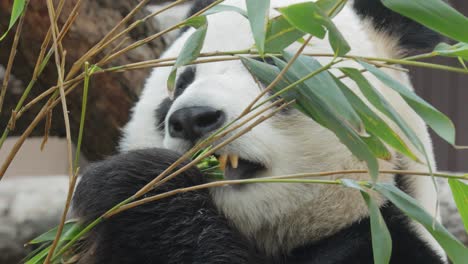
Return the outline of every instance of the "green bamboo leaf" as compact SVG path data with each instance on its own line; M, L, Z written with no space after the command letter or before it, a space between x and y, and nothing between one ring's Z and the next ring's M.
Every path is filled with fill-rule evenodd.
M435 47L434 52L439 55L443 56L454 57L459 57L463 59L468 61L468 43L462 43L462 42L454 45L450 45L446 43L441 43Z
M383 195L402 211L411 218L415 220L424 226L438 242L445 251L454 264L464 264L468 258L468 249L449 232L427 212L422 207L416 200L393 185L386 183L379 183L374 185L374 189Z
M73 221L66 222L63 229L62 234L59 241L61 242L68 241L74 238L82 229L81 225L78 224L76 220L71 220ZM57 226L47 232L27 243L30 244L35 244L51 242L54 240L57 232ZM49 251L51 246L50 245L45 248L36 254L25 263L28 264L36 264L43 263L43 261L47 255ZM59 243L59 249L61 244Z
M412 19L432 29L449 37L462 42L468 42L468 36L467 32L468 24L468 18L453 8L448 4L441 0L383 0L382 2L385 6L394 11Z
M265 43L265 51L272 53L276 52L280 52L306 34L292 26L283 16L279 16L270 20L268 24L267 33Z
M198 27L194 33L188 38L179 54L170 74L168 78L167 83L168 90L172 93L175 87L175 80L177 73L177 69L182 66L186 65L192 62L197 59L200 53L204 43L208 26L206 16L202 16L193 21L189 24L195 27Z
M81 229L79 225L78 225L76 221L68 221L70 222L66 222L63 228L62 235L60 239L64 241L69 240L75 236L80 230ZM57 227L54 228L28 242L28 244L36 244L54 240L57 232Z
M359 183L354 180L348 179L341 179L340 181L342 185L349 188L353 188L363 192L366 192L366 188L365 190Z
M1 41L6 37L8 33L15 24L22 14L25 8L25 0L14 0L10 19L8 28L0 38L0 42Z
M227 12L231 11L232 12L236 12L247 18L247 12L239 7L228 5L219 4L214 6L213 7L206 11L201 15L206 16L222 12Z
M45 259L49 251L51 246L48 246L41 251L32 258L25 262L25 264L42 264Z
M342 179L341 184L346 187L355 189L360 191L361 194L368 207L370 220L373 253L374 263L379 264L387 264L390 262L392 251L392 238L387 226L378 206L363 187L357 182L353 180L347 179Z
M207 24L207 21L206 16L195 16L197 17L193 17L184 22L180 27L183 27L188 26L193 27L197 29Z
M267 31L267 26L269 18L270 0L246 0L247 11L248 17L253 35L259 54L263 55L264 53L266 33Z
M293 25L300 30L310 34L321 39L325 38L326 30L323 24L324 17L323 13L320 8L316 6L313 2L306 2L308 3L303 3L291 5L279 9L283 16Z
M364 123L367 131L371 134L376 136L385 142L390 146L402 153L409 154L412 158L416 159L416 158L409 149L406 144L400 136L390 127L353 92L347 87L339 80L335 78L335 80L343 93L356 110L360 116ZM391 154L387 151L387 155L384 149L380 149L382 150L377 153L381 153L384 156L378 156L387 160L391 158ZM377 143L374 143L376 148L377 147L383 148ZM373 143L371 141L367 143Z
M283 16L287 19L289 23L293 25L300 30L322 39L325 37L326 29L328 29L329 41L336 55L342 56L349 52L351 48L337 28L331 20L315 2L305 2L303 3L295 4L279 9Z
M377 264L386 264L390 263L391 256L392 252L392 241L391 236L384 219L380 212L379 208L375 202L367 192L361 191L361 193L368 207L369 211L371 225L371 229L372 243L374 263Z
M399 93L408 104L437 134L445 140L455 146L455 129L454 125L450 119L421 98L412 91L379 69L363 61L358 61L362 66L374 75L383 83Z
M415 133L398 113L391 105L368 81L359 70L352 68L340 68L340 70L354 81L358 86L365 97L375 108L395 122L414 146L423 153L424 151L424 147L422 143ZM383 136L380 135L386 142L398 151L416 161L419 161L415 154L411 151L405 142L397 135L395 136L399 139L389 141L385 140ZM388 130L389 133L394 131Z
M319 8L326 14L328 14L330 18L332 18L336 16L344 7L345 6L347 1L339 0L318 0L316 3Z
M392 159L392 155L388 149L382 141L374 134L370 132L369 131L369 136L365 137L361 137L362 141L364 141L376 158L388 161Z
M357 112L353 108L338 86L329 72L322 72L304 82L308 90L309 89L327 105L332 106L339 116L342 117L342 121L347 123L351 127L361 136L367 136L364 124ZM300 55L291 66L290 70L300 79L312 72L316 71L323 67L317 60L312 57ZM288 62L295 56L289 52L284 52L283 56Z
M20 263L25 263L29 260L33 259L33 258L41 253L42 253L43 250L47 248L50 249L52 242L47 242L49 243L44 243L40 244L37 248L32 251L19 262Z
M468 234L468 185L459 180L455 179L449 179L449 184L451 188L453 195L455 201L461 217L463 221L465 228Z
M297 100L295 106L302 112L314 120L318 123L332 131L340 140L357 158L366 162L371 176L375 181L378 176L378 162L374 155L367 145L355 131L338 117L331 107L336 107L324 104L322 100L313 93L310 88L305 88L305 84L303 83L294 88L280 95L288 101L293 99ZM271 83L277 76L279 72L286 64L282 61L276 61L280 65L280 69L271 65L251 59L252 58L241 57L241 60L254 77L260 82L266 85ZM300 79L290 71L288 71L281 82L274 87L274 91L279 91Z

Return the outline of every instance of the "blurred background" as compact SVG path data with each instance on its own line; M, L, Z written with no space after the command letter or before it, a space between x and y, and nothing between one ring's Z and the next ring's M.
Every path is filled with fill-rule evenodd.
M468 146L468 75L458 74L428 69L415 68L411 70L411 76L417 92L420 95L438 109L450 117L456 125L457 131L457 145ZM468 172L468 150L456 150L437 136L432 134L438 166L439 170L458 171ZM451 0L454 7L465 15L468 15L468 1L464 0ZM455 66L460 65L457 61L446 59L436 59L432 62L442 63Z
M0 263L15 263L26 254L22 243L57 224L66 193L67 185L67 153L62 111L58 106L53 113L53 120L50 132L50 137L42 152L40 148L45 124L41 123L36 127L15 158L0 185ZM87 120L82 151L81 168L85 167L88 162L101 159L115 153L121 127L127 122L129 110L137 99L149 69L123 73L100 75L92 78L89 95ZM457 145L468 145L468 76L464 75L428 69L414 68L411 72L411 77L417 91L424 98L452 119L457 126ZM0 130L5 127L16 104L30 79L41 44L49 26L46 7L43 1L31 1L25 21L14 68L10 79L4 106L0 114ZM95 1L83 1L79 17L64 40L64 45L67 52L67 61L73 62L99 40L139 2L138 0L97 0ZM439 171L468 171L468 150L456 150L433 133L433 138ZM144 38L170 26L188 11L188 5L182 5L144 24L125 36L129 42ZM162 39L157 39L113 61L111 65L119 65L158 57L178 33L174 32ZM39 110L41 104L34 106L17 121L10 137L0 150L0 164L4 161L18 138L31 122ZM26 101L27 102L56 83L55 64L46 68ZM70 112L72 133L78 130L79 114L81 107L82 89L76 89L67 99ZM0 85L3 80L4 72L15 32L13 30L6 39L0 43ZM9 21L12 0L0 0L0 32L4 32ZM452 4L460 11L468 16L468 0L451 0ZM149 9L140 11L135 18L140 18L164 4L162 0L153 0ZM64 15L59 19L59 24L63 24L77 0L67 0L64 7ZM435 62L458 66L456 61L447 59L436 59ZM131 19L125 26L132 24L136 19ZM446 214L455 213L449 210ZM109 52L114 46L104 52Z

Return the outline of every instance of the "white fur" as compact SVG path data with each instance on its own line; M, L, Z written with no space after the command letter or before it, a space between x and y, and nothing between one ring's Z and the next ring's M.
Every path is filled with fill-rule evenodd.
M357 191L334 186L297 184L256 184L240 188L224 187L211 190L217 205L236 225L241 231L270 253L280 250L286 251L307 241L316 240L333 233L368 214L366 207ZM242 137L225 147L221 152L239 154L242 158L262 163L268 170L254 177L350 169L366 169L365 163L358 160L342 145L334 134L298 112L285 116L278 115L264 122ZM181 108L192 106L208 106L224 111L228 121L238 116L260 91L259 87L240 61L230 61L196 65L196 79L173 104L168 115ZM180 139L170 137L168 133L164 136L156 130L155 110L162 100L167 97L166 81L171 68L156 68L148 80L140 100L133 110L133 117L125 128L121 148L127 150L148 147L163 147L182 152L187 150L188 144ZM400 53L395 40L370 29L366 22L359 19L348 4L334 20L352 48L351 54L378 57L395 57ZM202 52L226 51L246 49L254 45L248 21L235 12L225 12L208 16L208 31ZM431 163L434 169L431 141L424 122L413 112L399 95L376 80L373 76L366 75L373 84L394 107L418 135L430 154ZM430 179L419 177L414 179L416 197L428 211L434 212L436 194ZM307 47L305 52L322 53L332 53L327 41L314 38L311 46ZM176 57L192 30L187 30L167 51L163 57ZM386 70L392 76L410 88L411 84L405 73ZM406 170L428 170L426 166L405 159ZM272 8L302 2L297 0L271 0ZM394 169L397 164L397 158L388 162L380 161L380 169ZM244 0L228 0L224 3L245 9ZM425 230L420 230L432 246L441 252L440 248ZM369 179L369 175L345 175L341 177L355 179ZM393 182L393 176L381 174L380 181ZM344 80L348 86L360 95L356 85L349 80ZM294 52L301 45L296 43L287 48ZM318 57L321 63L329 62L330 58ZM347 61L341 66L357 66ZM278 13L272 9L271 17ZM395 130L400 130L389 122ZM378 199L382 204L384 199Z

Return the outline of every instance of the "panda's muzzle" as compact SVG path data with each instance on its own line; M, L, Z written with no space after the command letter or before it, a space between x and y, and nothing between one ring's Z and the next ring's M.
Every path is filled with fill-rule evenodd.
M241 158L240 159L238 155L234 154L226 155L228 154L221 154L218 158L220 165L220 170L224 171L224 175L227 180L234 180L254 178L257 173L265 169L266 168L262 164L250 161Z
M211 132L221 127L225 122L226 118L224 112L207 106L195 106L191 107L187 107L179 109L172 113L168 121L169 131L169 135L174 138L179 138L194 143Z

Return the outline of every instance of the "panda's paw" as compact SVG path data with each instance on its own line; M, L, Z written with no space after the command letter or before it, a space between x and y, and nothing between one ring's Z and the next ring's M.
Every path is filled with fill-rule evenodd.
M82 222L88 222L95 219L114 206L131 196L157 176L181 156L171 150L153 148L133 151L109 157L108 159L90 165L84 172L76 189L73 201L73 211L76 217L79 217ZM186 187L203 183L202 177L200 173L195 167L188 170L182 175L159 187L157 191L152 191L148 195L159 193L177 188Z

